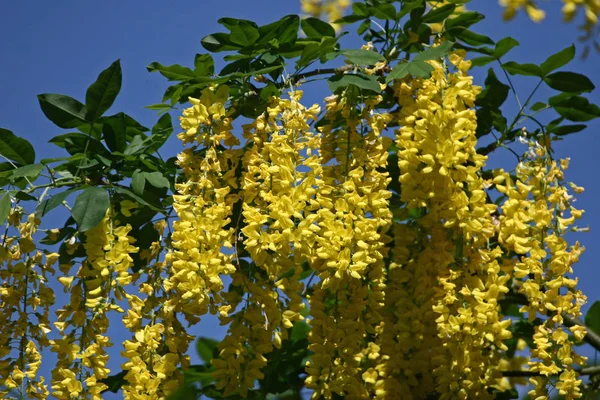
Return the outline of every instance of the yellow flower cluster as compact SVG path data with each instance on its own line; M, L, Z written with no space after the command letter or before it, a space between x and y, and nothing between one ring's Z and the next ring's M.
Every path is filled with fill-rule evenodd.
M33 214L28 215L23 222L23 209L16 205L11 211L8 227L5 232L0 249L0 263L3 267L0 271L0 382L4 390L0 390L0 397L5 398L9 392L15 391L23 398L45 399L50 395L44 377L38 374L42 361L41 350L49 345L47 334L50 332L50 308L54 303L54 293L48 285L48 275L54 273L52 266L58 259L57 253L45 253L37 249L34 243L33 235L37 230L40 220ZM9 234L9 229L14 231L14 236Z
M386 233L391 223L392 216L388 206L391 193L387 188L390 181L387 173L379 171L387 165L387 149L392 140L381 135L390 119L391 115L374 113L374 108L381 101L380 97L368 98L362 111L349 103L345 95L328 98L326 119L330 122L321 128L323 139L321 158L323 173L323 184L317 191L318 212L317 261L313 264L320 281L310 298L311 316L310 349L314 354L307 366L306 386L314 390L313 399L322 396L328 399L335 393L356 398L365 398L376 391L378 379L377 367L379 354L375 338L380 327L383 304L385 244L390 240ZM346 123L336 124L341 119Z
M178 165L182 168L185 181L176 185L177 194L173 196L174 202L173 206L180 220L174 222L172 238L174 250L172 256L171 273L164 286L167 291L172 289L179 295L173 298L176 311L182 312L189 323L199 322L199 316L207 313L210 302L220 302L218 293L223 289L221 274L232 274L235 270L232 261L232 255L223 253L222 247L232 249L233 229L225 228L231 221L232 206L238 197L231 193L230 173L232 169L228 159L233 151L221 149L222 145L229 146L237 144L237 139L231 134L231 119L225 115L225 105L228 95L228 88L223 86L217 91L205 90L200 99L189 99L194 106L184 111L180 126L186 131L179 135L180 140L195 146L206 145L205 154L199 154L195 151L196 147L188 148L178 155Z
M124 341L124 350L121 354L127 361L122 365L127 383L122 388L125 399L136 399L146 397L164 399L181 385L183 376L177 369L180 365L185 367L189 366L189 357L185 354L192 339L176 317L174 302L163 288L162 279L170 265L173 255L169 254L161 261L162 250L170 247L164 236L167 220L160 220L153 225L158 234L158 240L141 254L146 264L134 278L136 283L139 276L146 276L146 281L139 284L139 293L146 296L143 299L135 295L127 295L129 307L123 321L125 325L133 334L131 340Z
M109 320L107 314L111 310L120 313L125 312L117 303L128 296L124 287L132 281L129 272L133 262L131 255L139 250L133 245L134 239L128 235L131 229L130 225L120 226L109 209L103 221L95 227L85 232L86 242L82 245L85 250L86 258L75 274L69 276L70 264L60 265L60 269L66 275L58 279L66 291L70 293L70 303L57 311L58 321L54 323L62 338L50 341L52 349L57 355L58 361L52 372L52 384L53 396L59 399L69 399L83 396L95 399L102 399L101 392L108 387L100 381L108 377L110 371L107 366L108 356L105 349L113 345L107 335Z
M589 35L598 22L598 16L600 13L600 0L561 0L564 4L562 10L565 22L569 22L573 20L576 15L578 10L583 10L585 23L582 27ZM515 17L516 13L521 9L525 10L532 21L539 22L545 18L545 12L540 8L535 0L499 0L501 6L505 7L504 16L504 20L509 20Z
M574 342L581 341L585 335L585 329L577 324L567 330L564 326L564 316L580 317L580 308L587 298L576 288L577 280L568 276L573 272L572 267L584 249L577 243L570 247L563 236L582 215L582 211L572 206L572 197L569 193L569 185L576 192L581 192L581 188L565 183L563 171L568 168L568 158L560 161L553 160L547 148L533 140L529 142L530 150L516 172L516 181L501 170L494 179L497 189L508 197L501 210L499 241L508 249L520 255L514 267L514 277L523 281L518 290L527 296L529 304L522 307L521 312L526 313L532 322L538 315L547 316L542 324L536 326L533 338L536 347L531 352L532 358L529 362L530 370L538 373L542 376L532 378L531 383L536 387L528 394L536 398L547 398L549 377L559 375L556 387L561 395L568 399L582 397L580 390L581 382L573 368L573 364L583 365L586 359L576 354L573 348Z
M329 22L333 22L341 18L346 8L350 6L352 0L301 0L301 7L303 12L313 17L322 17ZM339 25L333 24L334 28L339 29Z
M500 248L488 249L486 245L495 231L491 214L495 209L495 205L487 203L484 182L480 174L486 158L476 153L476 121L473 107L475 98L482 89L472 85L472 79L467 72L471 63L463 60L464 54L457 52L448 58L458 71L448 74L445 66L436 61L431 62L435 69L430 79L405 80L396 84L396 93L401 106L400 119L401 127L397 134L397 141L401 188L401 199L412 212L426 212L416 222L413 235L424 249L411 258L409 249L403 251L402 257L408 268L401 272L390 271L391 277L404 279L405 285L423 287L427 282L435 288L419 289L434 298L424 300L436 312L437 338L423 338L433 353L424 356L432 358L435 377L434 387L445 398L489 398L487 390L496 375L499 351L506 349L503 340L510 337L510 320L502 320L498 303L499 296L508 291L506 286L509 276L500 274L501 269L496 259L502 255ZM404 392L409 392L408 387L420 385L407 371L393 384ZM408 279L416 270L427 278L423 283ZM420 330L427 326L427 321L419 320L428 314L415 315ZM421 308L418 295L413 297L413 307ZM416 341L409 348L422 344Z
M300 103L302 91L290 93L290 99L273 98L265 113L250 124L244 126L244 136L247 140L241 190L244 227L236 238L235 255L238 265L232 284L233 290L226 294L226 302L220 309L221 323L231 323L228 334L220 346L220 359L214 360L218 382L217 387L224 387L227 394L239 387L242 394L254 386L254 381L263 377L261 370L266 364L265 354L280 346L293 322L303 319L304 304L300 293L303 287L300 278L303 263L314 258L315 225L316 215L310 212L314 207L315 186L320 185L320 165L316 152L319 148L319 137L310 132L309 122L316 119L319 109L316 105L308 109ZM238 242L243 237L243 247L257 267L249 268L240 258Z
M244 127L245 146L238 148L225 107L227 89L207 89L183 115L181 140L199 147L186 150L178 157L186 180L178 185L174 206L181 220L174 222L173 251L164 262L171 267L164 285L164 315L182 313L191 324L208 312L216 313L229 330L212 362L217 388L225 394L246 396L263 377L268 354L288 339L288 331L306 315L302 292L306 290L310 315L309 350L313 353L306 365L306 387L313 391L312 398L426 398L433 395L445 399L494 398L491 389L506 390L524 379L505 379L501 373L510 367L522 368L526 360L518 357L511 363L504 362L511 319L502 315L500 303L510 290L518 290L530 300L522 310L533 322L537 316L548 317L536 329L529 367L536 395L543 396L548 375L553 377L561 394L571 399L578 396L580 382L572 365L581 363L563 326L563 315L577 316L584 297L574 289L576 281L566 277L581 251L579 244L569 248L561 235L582 213L570 205L562 174L567 164L550 161L548 154L537 154L519 167L514 185L511 176L502 172L487 182L482 176L487 157L477 154L475 100L482 88L473 85L464 51L455 52L444 61L428 61L435 70L429 79L406 77L392 85L400 108L397 116L376 113L381 96L359 96L349 91L326 98L326 113L316 129L311 126L320 113L319 107L301 105L302 91L290 90L289 99L272 98L266 110ZM125 324L136 334L126 345L127 369L142 378L127 390L151 391L158 387L148 377L166 381L176 366L187 367L187 361L170 347L168 365L152 365L150 358L176 319L142 327L140 315L147 313L146 302L130 296L131 310ZM399 125L393 150L398 161L400 186L393 184L386 171L391 140L385 130L395 116ZM500 209L489 199L488 189L493 186L508 197ZM191 339L179 325L175 330L185 337L178 343L185 348ZM305 289L302 279L312 272L315 283ZM580 340L585 332L577 325L569 330ZM229 171L234 167L242 170L239 183ZM223 275L232 279L228 291L223 290ZM389 202L397 202L394 221Z

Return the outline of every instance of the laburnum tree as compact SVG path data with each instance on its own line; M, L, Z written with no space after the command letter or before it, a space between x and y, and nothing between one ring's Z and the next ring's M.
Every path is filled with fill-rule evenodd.
M600 369L579 353L582 344L600 350L600 302L584 318L580 310L586 299L572 270L585 248L570 239L583 212L573 202L584 189L564 179L570 160L556 158L552 144L586 128L586 123L600 116L600 109L585 96L596 88L586 76L563 69L576 55L575 44L551 55L540 65L508 61L517 39L485 36L474 29L485 16L469 9L469 1L382 0L350 1L304 0L303 16L288 15L263 27L248 19L220 18L224 30L201 39L206 53L196 55L192 66L149 64L148 71L160 73L171 82L161 102L148 107L159 112L157 124L148 129L123 112L106 115L121 87L122 72L118 60L101 72L82 102L63 94L39 94L40 109L54 124L70 132L49 139L66 152L64 158L38 158L31 143L7 130L0 128L1 182L0 220L5 226L0 247L0 393L3 398L101 399L109 390L129 399L247 398L252 399L511 399L526 394L531 400L591 398L597 390ZM565 19L584 13L584 46L593 47L600 0L564 0ZM207 314L217 315L228 334L220 341L200 336L194 326ZM544 14L532 0L502 0L508 20L522 8L536 21ZM316 105L303 101L304 94L325 82L330 94ZM536 81L535 89L520 103L516 75ZM501 150L515 156L501 169L486 166ZM179 154L160 154L174 130L181 145ZM43 228L43 219L63 208L64 224ZM131 331L122 343L108 333L115 323ZM345 34L355 35L364 45L346 49L339 42ZM474 83L473 68L487 68L486 81ZM121 357L121 371L107 368L108 357ZM221 71L215 72L214 53L226 53ZM539 99L541 85L555 90L551 97ZM191 352L197 351L204 364L190 365ZM518 108L510 114L504 104L515 97ZM172 115L178 115L180 129L173 128Z

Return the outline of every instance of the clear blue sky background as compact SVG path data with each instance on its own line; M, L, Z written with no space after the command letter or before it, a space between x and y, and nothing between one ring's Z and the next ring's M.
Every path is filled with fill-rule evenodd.
M205 35L222 30L216 19L225 16L250 19L260 24L271 22L287 14L300 13L298 0L177 0L31 1L27 0L15 1L4 0L0 5L0 91L4 99L0 108L0 126L30 140L36 149L37 159L65 155L60 149L47 143L49 138L64 132L45 118L39 107L36 95L42 93L59 93L69 95L83 101L86 89L103 69L119 58L123 69L123 86L120 94L109 113L123 111L131 115L146 126L151 127L157 119L156 113L143 107L160 101L168 82L157 73L149 74L145 67L155 60L167 65L173 64L192 65L195 53L204 53L199 41ZM579 198L577 205L587 211L581 225L591 225L591 233L577 235L588 249L575 270L580 279L580 288L589 296L589 305L600 298L600 293L596 289L600 275L597 260L600 256L600 209L596 207L600 194L599 169L600 124L595 122L584 132L573 135L555 146L559 157L573 157L567 177L587 189ZM564 25L561 20L558 1L547 2L551 8L544 23L537 25L521 15L509 24L502 22L500 8L494 0L476 0L468 7L482 12L489 17L475 29L496 39L509 35L521 41L521 46L510 53L506 60L539 63L549 55L577 41L576 24ZM586 61L577 59L566 69L586 74L599 86L598 71L600 56L593 51ZM208 317L193 329L193 333L200 336L221 337L225 330ZM119 342L131 335L117 324L113 329L115 346L110 365L116 371L120 369ZM515 79L521 99L526 97L534 83L533 79ZM515 162L509 155L500 153L491 160L493 166ZM317 101L326 95L324 88L317 85L308 100ZM162 154L172 155L180 150L177 141L172 141ZM506 115L515 115L514 100L511 96ZM600 102L599 90L589 96L594 103ZM484 70L474 74L481 84ZM356 48L361 45L358 41L346 40ZM579 55L584 47L577 43ZM549 91L540 91L540 96L548 95ZM199 360L192 354L193 361Z

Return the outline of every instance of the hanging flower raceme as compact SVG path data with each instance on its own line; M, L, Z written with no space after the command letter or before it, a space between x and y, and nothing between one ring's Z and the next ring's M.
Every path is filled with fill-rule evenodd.
M500 276L500 267L496 261L502 250L487 248L488 239L496 232L491 215L496 206L487 202L484 183L480 173L486 159L476 153L476 125L474 101L481 88L472 85L472 79L467 72L471 62L463 60L464 54L458 52L448 57L458 71L450 74L441 63L430 61L434 69L431 78L406 80L395 85L401 109L397 141L401 189L401 199L413 214L424 214L416 221L422 228L421 238L425 249L418 258L419 269L427 276L437 277L433 307L435 311L438 335L442 342L431 340L432 349L436 380L435 388L445 398L489 398L487 388L497 377L497 362L504 347L503 340L510 337L509 320L502 320L498 303L499 297L508 290L506 286L509 276Z
M300 280L303 264L314 258L316 216L312 211L316 189L320 184L320 165L317 153L321 139L311 131L309 122L316 119L319 109L317 105L307 109L300 103L302 91L292 91L289 99L273 98L265 113L258 116L254 122L244 127L244 135L247 141L243 167L242 202L242 214L244 227L236 237L235 254L238 265L230 290L225 296L227 301L220 309L220 317L223 324L230 323L228 335L219 345L219 359L213 360L219 387L224 387L227 394L238 390L243 396L256 380L263 377L261 370L266 364L265 354L280 346L294 322L303 319L304 304L301 295L303 286ZM239 258L241 246L254 261L254 266Z
M141 298L135 295L128 295L129 310L123 319L124 325L135 335L129 340L124 341L125 350L121 354L127 361L122 365L127 383L123 387L124 399L136 399L146 395L155 398L164 398L175 391L182 383L182 376L177 369L180 362L186 366L189 364L189 359L184 350L192 338L186 334L183 326L177 321L169 294L163 288L162 281L168 269L171 257L168 253L162 260L161 253L170 247L164 236L167 220L160 220L153 226L158 235L157 240L151 244L150 248L142 252L141 256L146 265L134 276L134 284L142 276L146 277L146 281L139 284L139 291Z
M372 111L382 98L367 99L364 109L360 110L349 104L345 97L334 96L327 99L327 119L329 123L322 126L323 140L321 151L324 184L316 194L320 207L317 212L319 228L316 253L318 258L313 265L320 280L310 298L312 328L309 337L309 349L315 352L308 364L306 386L314 390L313 398L331 398L334 393L362 399L375 392L378 379L377 369L379 353L375 338L381 327L381 310L383 306L385 245L390 239L386 234L392 217L389 206L388 174L379 171L387 165L387 149L391 141L381 136L391 118L388 114L377 114ZM345 122L336 125L338 118Z
M582 396L580 390L581 382L573 365L583 365L586 359L576 354L574 350L575 343L582 340L586 330L578 324L565 328L565 318L578 318L581 314L580 309L586 298L576 287L577 279L571 278L573 264L577 262L584 249L577 243L570 247L563 236L582 215L583 211L573 207L573 197L569 192L571 187L576 193L583 189L564 181L564 171L568 166L568 159L557 161L552 159L548 149L533 140L529 140L530 149L516 170L516 182L509 174L499 171L494 179L497 189L508 197L502 208L499 241L509 250L513 251L519 256L514 268L514 277L519 280L516 287L529 301L520 311L526 313L532 323L539 316L546 318L541 323L536 325L533 337L535 347L531 349L530 371L541 374L530 379L535 388L528 394L533 397L548 396L548 384L554 384L561 395L570 400Z
M231 131L231 119L225 111L229 90L227 86L221 86L216 90L209 88L204 90L199 99L191 98L192 107L186 109L180 118L181 126L185 131L177 135L183 143L192 145L177 156L177 163L183 171L183 181L175 185L177 193L173 195L175 211L180 219L173 223L172 244L173 250L164 261L171 267L163 287L169 297L161 309L165 320L164 330L170 354L178 354L179 361L166 355L160 372L154 367L156 374L170 376L178 363L185 367L189 364L189 358L185 354L193 336L187 334L175 315L180 312L190 324L197 323L209 310L215 314L223 301L221 294L223 287L222 276L235 273L232 250L234 241L234 228L230 227L234 204L239 198L233 191L238 188L235 173L242 151L231 148L240 143ZM144 338L150 338L163 328L157 327L151 332L143 332ZM136 333L140 338L143 333Z
M72 265L61 265L61 270L66 276L59 278L60 282L71 295L70 302L57 312L58 320L55 325L61 335L61 339L51 340L52 351L57 353L58 362L52 372L52 383L53 396L60 399L68 399L81 396L88 396L93 399L102 399L101 393L108 387L100 381L108 377L110 371L107 366L108 358L106 349L112 346L107 333L109 323L108 312L112 310L122 314L124 310L116 303L128 296L125 287L132 281L129 271L133 263L131 255L137 252L138 248L132 245L136 240L127 234L133 229L128 225L120 226L110 208L104 218L97 226L85 232L86 241L83 245L85 250L86 258L75 275L67 276Z
M42 252L36 248L33 237L41 221L33 213L23 219L23 209L16 205L11 211L0 249L0 345L0 383L6 390L0 391L0 396L4 397L8 395L8 391L16 391L21 397L43 399L50 395L44 377L39 374L42 359L41 350L49 345L47 335L50 331L49 310L54 302L54 293L47 284L49 275L54 273L52 266L59 257L56 253Z

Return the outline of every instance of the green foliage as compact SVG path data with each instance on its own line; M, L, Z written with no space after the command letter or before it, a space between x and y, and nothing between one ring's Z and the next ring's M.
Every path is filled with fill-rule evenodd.
M593 332L600 335L600 301L595 301L592 305L588 311L585 316L585 321L586 326L590 328Z
M0 128L0 155L7 159L23 165L31 164L35 162L35 152L33 146L25 139L18 137L8 130Z

